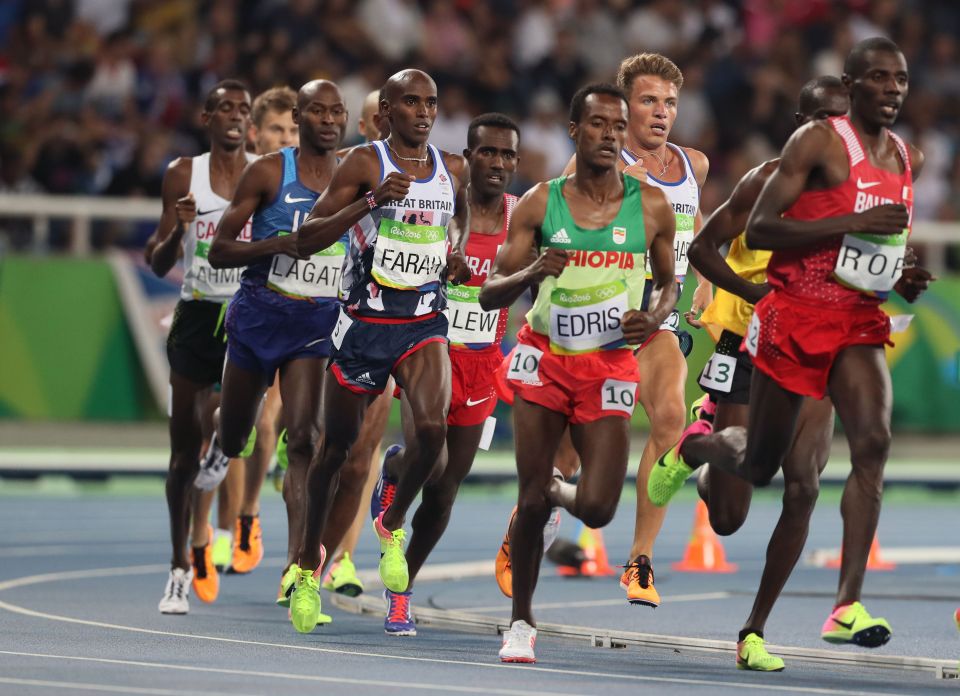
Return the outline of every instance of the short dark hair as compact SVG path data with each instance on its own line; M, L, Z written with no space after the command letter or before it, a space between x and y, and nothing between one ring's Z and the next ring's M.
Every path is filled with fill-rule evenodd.
M472 150L476 147L479 136L478 133L480 127L489 127L513 130L517 134L518 142L520 138L520 129L517 123L512 119L504 114L496 112L489 112L476 117L469 123L467 134L467 147Z
M846 58L843 69L845 74L854 78L861 76L868 67L866 54L871 51L885 51L895 53L902 53L896 43L885 37L878 36L863 40L855 45Z
M815 78L809 81L802 87L798 97L798 111L802 114L811 114L820 108L815 96L816 90L830 90L834 89L841 90L845 90L845 86L840 78L833 76L827 75Z
M220 99L219 91L243 91L250 95L250 91L245 83L237 79L226 79L219 82L211 88L207 94L204 106L204 111L208 113L216 109Z
M569 116L571 122L579 123L582 117L586 100L590 96L594 94L603 94L613 96L620 99L629 107L629 102L623 90L611 83L591 83L578 90L574 95L571 101Z

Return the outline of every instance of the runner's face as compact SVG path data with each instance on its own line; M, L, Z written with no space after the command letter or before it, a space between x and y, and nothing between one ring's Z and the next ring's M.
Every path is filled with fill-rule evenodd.
M391 132L410 144L417 145L427 142L437 114L437 93L434 83L418 77L409 79L403 87L400 94L388 103L387 112Z
M215 109L211 112L205 112L202 116L202 122L208 129L211 140L224 149L231 150L243 147L246 134L250 128L251 99L249 94L241 90L221 90L219 99Z
M841 116L847 113L849 109L849 95L845 89L838 87L834 88L817 88L814 92L814 99L817 107L811 114L798 114L798 126L814 120L823 120L833 117Z
M603 169L616 166L625 142L627 126L628 108L622 99L613 95L596 93L589 95L586 99L580 123L571 123L570 134L576 144L576 158L591 167Z
M850 87L852 108L865 122L888 127L893 125L908 91L909 82L906 61L902 53L883 50L867 51L866 58L867 67L860 76L852 80Z
M471 183L483 197L491 197L502 196L512 180L518 163L518 135L513 129L490 126L480 126L477 131L477 142L475 147L467 152L470 165L470 177Z
M675 84L657 76L649 75L640 75L634 79L629 96L630 109L629 116L629 126L632 140L648 151L657 149L666 143L677 115L678 97L678 90Z
M328 151L338 148L346 128L348 113L339 90L331 84L325 84L316 89L315 93L297 110L294 117L299 125L301 142L308 143L314 148L320 151Z
M284 147L291 146L295 147L299 145L299 127L294 121L292 111L278 112L269 110L265 113L260 129L254 127L255 133L255 142L257 153L261 155L275 152Z

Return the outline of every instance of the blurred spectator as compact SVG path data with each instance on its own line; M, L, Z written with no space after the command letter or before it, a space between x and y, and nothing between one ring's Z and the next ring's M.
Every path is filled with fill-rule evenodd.
M569 120L565 106L554 92L549 90L542 90L535 93L530 100L530 117L521 124L522 144L527 157L534 157L533 152L539 153L544 159L543 163L547 179L559 176L573 153L573 145L568 132L567 124Z

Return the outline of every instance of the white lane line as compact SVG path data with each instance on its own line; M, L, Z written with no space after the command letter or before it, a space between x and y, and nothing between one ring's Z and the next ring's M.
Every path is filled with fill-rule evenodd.
M190 691L161 689L127 686L118 686L106 684L96 684L90 683L27 679L4 677L0 677L0 684L7 684L48 689L70 689L105 693L143 694L149 696L257 696L232 692Z
M343 677L328 677L316 675L301 675L278 672L190 666L164 663L128 660L7 651L0 650L0 655L8 655L59 660L91 662L104 664L228 675L315 682L383 687L392 690L403 688L408 689L464 693L495 694L506 696L529 696L529 690L498 689L488 686L476 687L410 682L404 682ZM183 691L161 691L145 690L137 693L183 696ZM569 692L541 692L550 696L577 696ZM120 687L114 689L120 691Z
M532 605L534 610L614 606L625 606L627 601L623 598L615 599L590 600L567 602L540 603ZM717 600L731 598L733 594L726 591L669 596L669 602L687 602ZM472 607L458 607L454 611L475 612L486 612L503 611L509 608L509 603L496 606Z

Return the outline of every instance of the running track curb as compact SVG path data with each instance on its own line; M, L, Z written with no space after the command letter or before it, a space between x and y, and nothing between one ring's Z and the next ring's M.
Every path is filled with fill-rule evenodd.
M737 646L733 642L550 623L537 623L538 635L586 640L595 648L625 648L631 645L673 651L685 650L735 656ZM851 653L768 644L769 650L781 657L837 666L883 668L929 673L937 679L960 679L960 667L956 661L905 656ZM510 619L492 617L465 611L449 610L411 605L411 610L417 625L430 625L472 632L501 634L510 628ZM417 577L421 581L446 581L494 575L494 564L490 560L425 566ZM353 613L383 615L385 609L382 597L369 591L355 598L328 592L331 603L339 609ZM377 571L363 571L358 574L367 588L382 588Z

